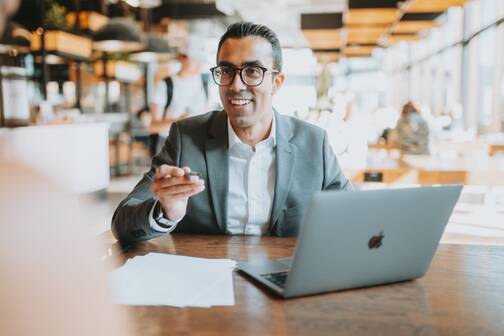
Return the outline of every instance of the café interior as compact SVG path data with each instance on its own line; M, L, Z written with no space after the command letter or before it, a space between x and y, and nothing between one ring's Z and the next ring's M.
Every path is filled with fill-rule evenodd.
M170 111L169 104L184 95L165 80L185 70L186 64L202 89L198 93L203 107L191 112L193 116L222 108L218 88L209 69L215 66L218 43L227 26L238 21L249 21L266 25L277 33L282 46L284 83L273 99L273 106L279 113L303 120L325 130L332 149L344 173L358 190L390 189L432 185L462 184L463 189L441 238L441 244L461 244L469 246L496 246L504 244L504 1L498 0L291 0L57 0L35 1L22 0L8 21L0 43L0 151L3 157L28 167L51 181L66 193L88 204L86 227L99 239L114 244L110 219L117 206L149 169L153 156L161 149L156 139L175 122L191 115L162 113L163 118L157 118L154 109ZM418 123L410 126L403 118L412 110L418 117Z
M328 132L331 145L346 175L361 189L417 185L461 183L466 187L444 234L444 240L471 243L504 241L504 63L504 3L496 0L406 1L399 7L392 1L324 1L320 0L276 1L23 1L11 20L1 43L1 136L9 140L2 146L8 154L55 179L69 192L80 195L92 195L97 207L96 231L101 233L109 229L110 217L118 201L129 192L149 166L153 153L151 136L175 121L169 118L158 122L140 116L156 99L158 83L181 69L177 53L189 53L197 67L204 87L204 108L199 114L220 108L218 86L213 83L209 69L214 65L218 40L229 23L242 20L266 24L278 33L283 48L285 83L273 100L276 110L322 127ZM426 149L420 153L401 147L397 127L403 107L412 101L427 124Z

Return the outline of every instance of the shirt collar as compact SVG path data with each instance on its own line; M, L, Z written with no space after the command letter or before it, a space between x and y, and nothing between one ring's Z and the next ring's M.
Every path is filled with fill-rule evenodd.
M234 145L239 144L239 143L244 144L235 132L230 122L229 117L227 118L228 134L228 141L229 149L231 149ZM258 144L269 143L271 142L274 147L276 144L276 126L275 115L273 114L271 129L269 136Z

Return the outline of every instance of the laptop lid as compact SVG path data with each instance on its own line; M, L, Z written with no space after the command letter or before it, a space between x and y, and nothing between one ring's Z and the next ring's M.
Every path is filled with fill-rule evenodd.
M314 194L305 215L296 248L293 264L288 276L283 296L288 297L395 282L417 278L424 275L436 251L440 239L462 189L461 185L361 191L350 192L325 191Z

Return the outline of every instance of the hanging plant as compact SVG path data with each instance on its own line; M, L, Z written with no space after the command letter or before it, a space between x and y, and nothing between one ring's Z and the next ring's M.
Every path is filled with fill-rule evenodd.
M70 30L66 22L66 17L67 11L66 7L57 3L53 0L46 0L47 7L46 16L45 18L48 30L55 30L68 31Z

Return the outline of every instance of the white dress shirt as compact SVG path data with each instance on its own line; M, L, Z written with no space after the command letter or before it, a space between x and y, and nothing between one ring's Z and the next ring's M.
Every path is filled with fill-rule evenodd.
M268 232L273 203L276 178L276 136L275 119L274 117L269 137L255 145L255 152L251 146L242 142L236 134L228 119L229 167L229 176L227 204L227 234L261 235ZM149 220L151 228L160 232L172 232L180 220L172 221L172 226L168 228L162 228L154 219L153 214L154 206L150 213Z
M251 146L242 142L236 134L228 120L229 154L229 177L227 225L227 233L234 234L261 235L268 231L274 195L274 190L276 178L276 154L275 149L276 141L275 122L273 117L273 121L270 134L268 138L255 145L255 153Z

